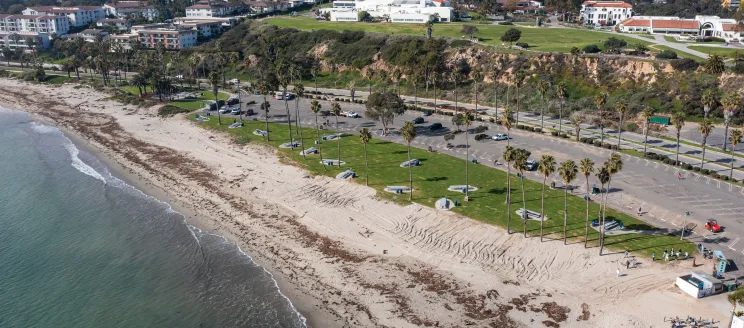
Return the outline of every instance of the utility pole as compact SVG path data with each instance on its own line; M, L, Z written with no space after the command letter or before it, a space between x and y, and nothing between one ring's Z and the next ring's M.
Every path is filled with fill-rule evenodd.
M686 219L689 215L690 217L690 212L688 211L687 210L683 219L683 225L680 240L683 240L684 235L686 228Z

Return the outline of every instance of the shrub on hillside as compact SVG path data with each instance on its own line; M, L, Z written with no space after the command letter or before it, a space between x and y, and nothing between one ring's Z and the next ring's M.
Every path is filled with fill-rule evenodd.
M583 48L583 52L586 53L597 53L601 52L601 50L597 45L593 44L592 45L588 45Z
M514 45L521 47L522 48L529 48L529 47L528 43L522 42L518 42Z
M677 53L675 51L669 50L664 50L657 54L656 57L658 59L677 59L678 57Z
M673 68L678 71L693 71L697 69L699 65L700 64L696 61L692 59L688 58L683 58L679 59L676 59L671 61L670 63L672 67Z

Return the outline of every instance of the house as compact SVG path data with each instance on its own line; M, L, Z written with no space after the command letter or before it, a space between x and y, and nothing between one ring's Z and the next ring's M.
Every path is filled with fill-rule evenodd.
M0 33L23 33L27 34L36 33L49 34L47 35L55 34L61 36L67 34L70 28L68 19L65 17L46 15L16 15L0 14Z
M125 49L131 49L132 42L137 41L138 39L138 35L136 34L118 34L114 35L109 35L108 39L114 44L119 44Z
M191 29L165 28L150 28L146 29L137 29L137 35L138 39L145 48L154 48L161 43L168 49L182 49L191 47L197 45L198 31Z
M595 25L612 26L631 17L632 15L632 5L622 1L585 1L582 5L580 12L580 17L584 24L589 25Z
M65 7L49 6L35 6L26 8L23 12L24 15L63 16L68 18L70 26L75 27L80 27L87 26L98 21L99 20L105 18L105 12L102 7L90 6Z
M113 19L109 18L105 18L96 22L96 26L101 27L108 27L117 30L124 31L128 30L131 26L128 20L119 18Z
M206 19L196 20L181 19L177 20L174 20L173 24L178 27L182 29L189 29L196 30L198 34L197 35L198 37L206 39L219 36L223 30L223 22L218 20L210 20Z
M687 294L695 298L700 298L724 292L724 291L728 290L721 280L701 271L693 271L691 274L677 277L675 284L678 288Z
M86 42L90 42L93 43L103 39L107 38L109 34L107 31L99 29L87 29L75 34L71 34L67 35L67 38L72 39L79 38Z
M145 1L117 1L104 4L103 8L105 11L107 16L111 16L123 19L127 19L141 17L151 21L157 19L159 16L159 12L156 8Z
M191 6L185 8L186 17L221 17L232 16L237 15L243 6L241 3L208 3L200 2Z
M221 24L223 31L231 28L238 24L238 18L234 17L176 17L171 20L174 25L178 25L191 23L210 22L218 22Z
M290 7L290 3L286 2L264 1L248 1L244 3L247 6L251 13L256 14L268 13L272 12L281 11L287 11Z
M330 8L322 8L319 12L326 13L330 13L330 21L358 21L358 13L362 11L366 12L372 17L380 19L386 19L391 22L400 23L424 23L436 20L443 22L451 22L454 16L454 12L452 8L444 5L449 2L435 2L431 0L368 0L364 1L340 1L338 5L334 1L334 6Z

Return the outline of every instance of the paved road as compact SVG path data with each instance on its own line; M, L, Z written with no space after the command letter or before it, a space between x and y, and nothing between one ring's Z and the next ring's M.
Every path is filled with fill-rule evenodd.
M640 206L644 213L641 219L678 234L685 221L693 231L687 238L696 243L703 243L707 247L723 250L726 255L737 263L744 259L744 241L739 240L744 233L742 222L744 188L682 171L683 179L677 179L677 171L674 167L623 154L625 164L623 171L614 177L609 197L612 206L633 215ZM552 154L558 162L568 159L578 160L585 157L591 158L597 163L603 163L610 155L609 151L571 141L519 130L512 130L511 145L532 151L532 158L538 158L544 154ZM419 134L412 145L424 149L431 147L437 151L465 158L464 134L459 134L451 143L459 146L449 150L442 136L452 129L451 118L446 116L433 115L426 118L426 122L417 128ZM391 129L393 133L382 137L380 125L364 117L364 105L342 103L342 109L355 111L363 115L360 119L340 118L340 130L354 135L363 127L369 128L376 138L402 143L403 139L395 132L405 121L421 116L418 112L409 111L396 120ZM478 159L481 164L505 170L504 165L495 165L493 161L501 156L506 142L489 140L476 142L473 138L474 134L469 134L469 157ZM301 112L300 121L303 126L314 126L314 115L309 111L310 99L300 99ZM286 122L283 102L272 99L270 119L276 122ZM707 218L717 218L726 231L713 235L701 228ZM503 128L494 124L481 123L489 127L488 134L505 133ZM440 122L445 127L440 131L432 132L426 127L435 122ZM525 176L542 183L542 178L534 171ZM559 176L555 174L548 178L559 186L563 185ZM579 186L578 192L582 193L588 187L580 181L573 184ZM248 95L244 99L260 102L260 97ZM330 102L320 101L324 109L330 107ZM593 176L589 185L599 184ZM691 218L685 218L685 211L691 211ZM334 120L331 120L331 129L335 129ZM259 114L257 118L262 121L263 116ZM290 103L290 112L295 108ZM706 263L701 258L697 263Z

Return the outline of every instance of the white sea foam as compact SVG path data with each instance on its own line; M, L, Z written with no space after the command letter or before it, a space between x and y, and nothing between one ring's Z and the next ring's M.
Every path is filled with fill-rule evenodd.
M79 150L71 141L64 145L64 146L68 151L70 153L72 162L71 165L79 171L85 174L95 178L101 181L105 184L106 182L105 178L93 168L85 163L78 157L79 153Z
M55 127L41 124L34 122L32 122L31 127L35 132L42 134L61 134L61 131Z

